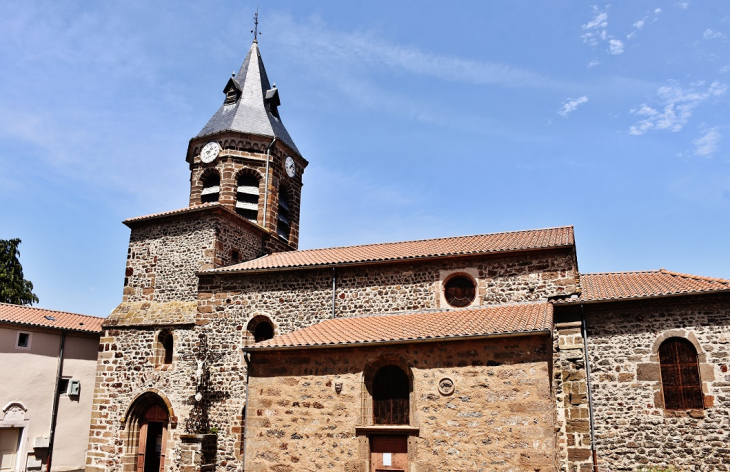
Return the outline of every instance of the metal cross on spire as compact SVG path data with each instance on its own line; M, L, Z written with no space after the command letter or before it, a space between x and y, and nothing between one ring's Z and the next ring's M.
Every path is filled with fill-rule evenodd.
M258 32L258 6L255 14L254 19L255 28L250 32L254 34L254 42L257 42L258 35L263 33Z

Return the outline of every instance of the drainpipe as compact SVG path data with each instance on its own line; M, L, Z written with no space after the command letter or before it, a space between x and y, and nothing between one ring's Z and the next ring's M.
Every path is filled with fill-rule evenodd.
M51 472L51 466L53 453L56 425L57 421L59 397L60 394L59 389L60 381L62 376L63 366L66 331L62 331L58 359L56 381L54 392L51 425L49 439L49 446L47 460L47 472Z
M249 422L248 420L250 407L249 406L249 383L251 360L250 353L244 352L243 358L246 363L247 368L246 373L246 388L244 420L243 439L243 451L242 464L243 462L242 470L245 470L246 464L246 453L248 448L247 445L246 436L247 429L249 426Z
M594 472L598 472L595 438L595 431L593 407L591 381L591 372L588 352L587 335L586 320L583 308L583 304L581 304L581 323L584 346L584 356L586 368L588 402L590 423L591 445L593 464L593 468Z
M266 228L267 220L268 194L269 186L269 178L270 156L270 151L273 146L277 140L277 137L274 137L272 141L267 148L266 153L265 190L263 223L263 227Z
M336 316L336 269L333 265L332 270L332 318L333 320Z

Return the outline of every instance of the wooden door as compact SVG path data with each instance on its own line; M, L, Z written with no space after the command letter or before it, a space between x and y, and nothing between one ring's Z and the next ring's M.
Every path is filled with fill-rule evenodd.
M162 408L158 406L153 406L145 414L140 426L138 455L137 466L137 472L160 472L164 471L164 467L166 447L168 416L166 411ZM150 464L156 464L159 459L159 466L153 467L158 470L151 470ZM149 457L151 453L156 457Z
M408 470L408 465L407 436L370 436L371 456L371 472L404 472Z
M17 459L17 453L19 442L19 433L20 429L16 428L2 428L0 431L0 471L14 471Z

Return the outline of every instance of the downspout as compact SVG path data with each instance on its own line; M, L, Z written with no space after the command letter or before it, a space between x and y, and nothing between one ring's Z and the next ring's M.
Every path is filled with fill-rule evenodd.
M333 266L332 269L332 318L333 320L336 316L336 267Z
M586 320L583 308L583 304L581 304L581 320L582 334L584 345L584 356L586 369L588 401L591 439L591 447L594 472L598 472L596 447L595 438L595 431L591 381L591 372L588 352L587 335Z
M60 381L62 376L63 366L66 331L62 331L58 359L56 382L54 392L51 423L49 439L49 446L47 460L47 472L51 472L51 467L53 452L56 426L57 421L59 398L60 394L59 389Z
M248 419L249 415L249 384L250 370L251 362L250 353L244 352L243 357L247 367L246 372L246 387L244 420L243 439L242 437L243 445L242 470L245 470L246 464L246 457L247 447L246 434L249 423Z
M269 178L270 156L270 151L273 146L277 140L277 137L274 137L272 141L267 148L266 153L266 159L265 182L264 209L263 220L263 227L266 228L267 220L268 195L269 187Z

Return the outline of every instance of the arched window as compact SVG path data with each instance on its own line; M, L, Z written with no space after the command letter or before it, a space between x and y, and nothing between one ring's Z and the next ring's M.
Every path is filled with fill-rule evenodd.
M270 339L274 337L274 330L272 325L266 321L262 321L255 326L254 333L254 338L255 342L259 342L264 341Z
M378 370L375 374L373 380L372 398L373 400L373 423L389 425L409 424L409 409L410 381L407 375L400 367L393 365L386 365Z
M258 212L259 190L259 179L251 175L243 175L238 178L237 187L237 193L236 212L243 217L255 223L257 222Z
M168 365L172 364L173 358L173 335L168 331L162 331L158 336L158 363L162 365Z
M464 307L468 306L474 301L476 294L476 286L474 281L469 277L465 275L458 275L448 279L444 286L444 295L448 304L454 307Z
M216 173L209 173L202 178L203 188L201 194L201 203L210 203L219 201L220 189L220 176Z
M277 234L287 240L289 239L291 227L290 214L290 207L291 203L289 200L286 190L282 184L279 189L277 228Z
M669 338L661 344L659 351L661 370L661 375L665 406L666 409L703 409L703 396L699 373L698 357L696 349L688 340L681 338Z

